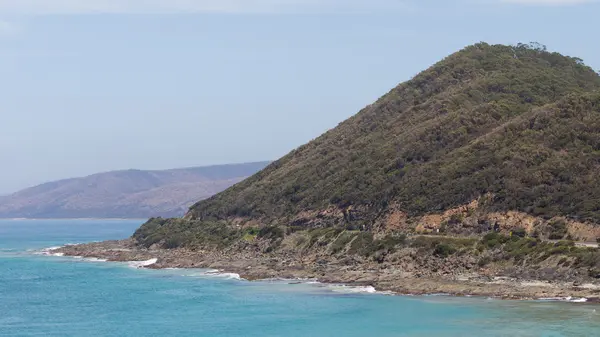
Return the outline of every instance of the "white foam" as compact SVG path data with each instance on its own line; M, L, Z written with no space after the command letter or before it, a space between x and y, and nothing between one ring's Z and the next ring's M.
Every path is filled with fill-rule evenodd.
M40 255L58 257L62 257L67 256L63 253L55 253L56 250L66 247L70 245L76 245L74 244L68 244L64 246L61 246L45 248L41 250L34 251L35 256L36 255ZM77 260L80 260L88 262L109 262L107 261L109 260L92 257L74 256L69 256L69 258ZM148 261L143 261L146 262L150 262Z
M317 279L307 278L287 278L275 277L273 278L268 278L262 279L259 281L266 282L274 283L293 284L321 284L321 282L318 282Z
M293 281L299 281L305 284L320 284L322 283L317 280L319 279L313 278L297 278L292 280Z
M218 270L211 270L204 272L204 275L211 276L219 277L228 279L241 280L242 280L241 276L239 274L235 273L230 273L222 272Z
M541 298L538 300L545 301L557 301L561 302L580 303L585 303L589 300L586 298L576 298L569 296L567 297L557 297Z
M332 291L340 293L367 293L372 294L377 293L376 289L374 287L370 286L356 286L336 285L332 285L328 287L332 290Z
M41 250L44 252L48 252L60 249L61 248L63 248L63 246L53 246L55 247L51 247L43 249Z
M241 280L241 276L239 274L235 273L223 273L222 276L229 279Z
M128 265L133 268L142 268L150 266L156 263L157 263L158 259L156 258L154 258L149 260L143 261L132 261L128 262Z
M427 294L423 296L434 297L448 297L452 295L448 293L430 293L432 294Z
M319 282L317 279L305 278L296 278L298 279L287 280L287 282L293 281L292 282L304 284L318 287L327 289L333 292L345 294L367 294L390 295L395 295L394 291L380 291L376 290L373 286L353 286L341 284L331 284ZM414 296L410 294L406 296Z
M213 269L189 269L169 268L172 270L180 270L185 271L181 276L189 277L208 278L206 277L213 278L217 278L237 280L244 280L239 274L235 273L222 272L221 270Z
M59 249L64 247L62 246L55 246L57 247L53 247L45 248L34 253L34 254L38 255L51 256L61 257L64 256L64 253L55 253L53 252Z

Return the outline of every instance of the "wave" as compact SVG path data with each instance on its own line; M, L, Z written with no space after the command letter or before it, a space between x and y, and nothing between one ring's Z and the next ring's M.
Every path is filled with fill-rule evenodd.
M588 299L586 298L577 298L569 300L569 302L574 303L584 303L588 302Z
M56 247L51 247L42 249L35 252L33 253L36 255L53 256L58 257L62 257L66 254L62 253L55 253L55 251L64 247L65 246L54 246Z
M96 258L92 257L86 258L81 257L82 260L88 262L108 262L108 260L106 259ZM73 257L76 258L78 257Z
M131 261L126 263L130 266L130 267L138 269L147 267L157 263L158 259L157 258L153 258L145 261Z
M79 243L67 243L67 244L60 246L55 246L41 249L33 250L27 250L27 252L34 252L32 253L36 255L57 256L64 256L64 254L62 253L55 253L53 252L62 248L79 245Z
M588 302L588 298L577 298L569 296L567 297L555 297L543 298L539 298L540 301L552 301L561 302L580 303L584 303Z
M274 278L270 278L260 279L261 282L277 283L288 284L296 285L297 284L323 284L316 279L312 278L290 278L276 277L272 277Z
M270 278L259 280L262 282L279 283L293 285L307 285L316 287L337 293L344 294L367 294L390 295L395 295L395 293L391 291L378 291L372 286L356 286L334 283L323 283L314 278L297 278L293 279L287 278Z
M224 272L220 270L214 269L197 269L175 268L165 268L164 270L183 272L180 276L188 277L209 278L222 278L227 279L245 281L239 274L235 273Z
M350 286L344 285L334 284L327 286L330 290L337 293L354 294L382 294L389 295L393 294L392 292L382 291L378 291L372 286Z
M319 284L323 284L317 280L319 279L311 278L298 278L294 280L286 280L287 281L290 283L299 283L311 285ZM290 282L288 281L292 281Z
M239 274L235 273L231 273L223 272L219 270L209 270L205 272L204 271L204 275L209 276L211 276L223 278L237 280L242 280L241 276Z
M433 293L429 294L426 294L422 296L431 297L448 297L452 296L451 294L447 293Z
M71 259L83 261L88 262L108 262L108 260L99 258L92 257L76 256L67 256L63 253L56 253L55 251L62 248L70 246L79 245L79 243L69 243L62 246L58 246L45 248L40 250L32 250L34 249L27 250L28 253L32 253L35 255L39 255L57 257L68 257Z

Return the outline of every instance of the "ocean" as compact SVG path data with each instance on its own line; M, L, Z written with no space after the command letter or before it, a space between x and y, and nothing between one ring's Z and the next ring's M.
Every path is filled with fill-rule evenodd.
M454 298L442 296L396 296L374 293L368 288L357 288L280 280L249 282L237 279L235 274L221 274L205 270L154 270L138 269L127 263L114 263L41 255L41 249L65 244L127 238L141 224L143 220L0 220L0 336L281 336L385 336L600 336L600 305L578 303L504 301L481 298Z

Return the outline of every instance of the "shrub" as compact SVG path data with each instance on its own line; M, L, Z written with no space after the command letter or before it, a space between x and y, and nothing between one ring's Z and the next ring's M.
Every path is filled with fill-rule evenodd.
M481 239L481 244L488 248L492 249L500 246L509 241L510 238L506 236L496 232L492 232L487 234Z
M249 227L244 230L245 234L251 235L254 236L258 236L259 232L260 234L260 229L259 229L255 227Z
M566 223L564 220L561 219L552 221L548 224L549 226L550 233L549 234L549 239L552 240L560 240L564 238L567 234L567 228Z
M523 238L527 236L527 234L526 230L522 228L519 228L512 231L512 235L518 237Z
M538 242L536 239L530 238L518 238L510 241L504 246L504 250L506 258L513 258L517 261L520 261L524 259L529 256L538 249L539 240Z
M564 255L569 253L570 252L570 248L571 247L567 246L559 245L561 246L556 246L552 248L549 250L549 254L554 255Z
M440 228L439 229L440 233L446 233L448 228L448 223L449 222L445 221L440 224Z
M342 229L329 227L330 228L318 228L310 230L309 233L310 240L308 246L308 247L312 247L316 243L318 242L320 246L326 246L343 231Z
M331 244L330 251L332 254L336 254L343 250L346 246L349 243L359 234L358 232L348 231L346 231L339 235L335 241Z
M283 239L284 237L284 232L281 228L274 226L267 226L260 229L257 234L257 238L261 238L273 240Z
M483 267L491 262L491 258L486 256L487 257L482 257L477 263L479 267Z
M357 236L352 242L348 252L351 254L368 255L369 248L373 242L373 234L368 232L360 232Z
M600 279L600 268L594 268L589 270L588 275L593 278Z
M248 227L243 230L243 235L242 239L247 242L251 242L255 240L260 232L261 231L257 228L253 227Z
M182 233L181 233L173 235L167 238L162 245L163 248L168 249L175 249L184 246L189 242L189 238L186 234Z
M406 235L389 235L383 238L375 240L363 250L363 254L367 256L375 255L379 256L378 261L382 262L383 258L386 255L395 251L397 246L406 243Z
M434 255L440 257L445 258L457 252L456 248L445 243L440 243L435 246L434 253Z
M459 224L463 222L464 218L463 214L459 213L454 213L456 214L452 214L448 222L448 224Z

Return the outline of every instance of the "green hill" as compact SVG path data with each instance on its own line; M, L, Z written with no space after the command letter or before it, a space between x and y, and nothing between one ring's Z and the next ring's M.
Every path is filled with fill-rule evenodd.
M430 214L439 214L488 195L480 212L517 211L545 219L561 216L596 223L600 222L600 125L600 76L579 59L548 52L540 45L503 46L480 43L453 54L390 92L335 128L270 165L259 173L223 192L193 205L184 220L152 220L137 231L134 237L146 246L161 242L168 247L199 244L211 238L240 238L231 234L241 227L263 228L260 237L282 236L281 228L294 231L318 227L376 230L377 224L393 210L404 213L409 220Z

